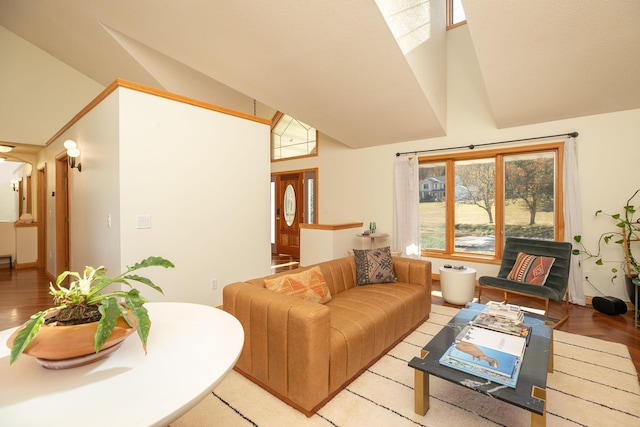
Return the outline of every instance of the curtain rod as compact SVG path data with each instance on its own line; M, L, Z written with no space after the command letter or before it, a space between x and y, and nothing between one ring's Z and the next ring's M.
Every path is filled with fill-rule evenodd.
M460 149L465 148L472 150L478 147L483 146L525 141L544 139L562 136L567 136L575 138L579 135L578 132L574 132L534 137L504 141L485 143L474 145L473 144L466 146L451 147L434 149L430 149L414 151L404 152L397 152L396 156L429 152Z

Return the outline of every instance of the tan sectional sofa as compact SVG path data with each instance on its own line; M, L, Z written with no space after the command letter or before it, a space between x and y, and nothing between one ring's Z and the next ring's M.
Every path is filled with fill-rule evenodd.
M245 332L244 348L234 369L285 402L309 416L313 414L336 394L428 318L431 307L431 262L422 260L392 257L397 282L356 286L356 268L354 256L318 263L331 294L331 301L322 304L284 294L265 288L265 279L298 272L313 266L265 277L227 285L223 291L223 308L240 320Z

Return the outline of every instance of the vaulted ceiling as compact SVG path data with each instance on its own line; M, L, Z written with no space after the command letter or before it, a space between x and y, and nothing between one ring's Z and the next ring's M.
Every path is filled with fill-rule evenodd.
M0 25L106 87L118 77L270 119L277 109L293 116L352 148L356 148L444 136L447 132L445 1L420 0L391 3L403 5L415 4L404 13L419 11L428 35L404 55L374 0L353 1L333 0L282 0L275 2L244 0L186 1L164 0L1 0L0 5ZM611 2L572 0L540 0L533 2L463 0L468 26L497 128L501 128L622 110L640 108L640 4L635 0L619 0ZM43 95L43 101L29 110L36 117L60 106ZM47 141L30 139L25 129L24 138L14 137L8 142L41 145ZM390 20L399 17L402 9L384 10ZM3 62L12 60L11 55L0 52ZM20 99L6 100L2 103L20 103ZM52 136L65 122L51 129ZM68 120L78 112L70 110ZM5 140L0 127L0 141Z

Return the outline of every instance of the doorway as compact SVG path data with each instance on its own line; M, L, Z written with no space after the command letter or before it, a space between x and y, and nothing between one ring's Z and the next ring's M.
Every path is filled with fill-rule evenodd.
M272 254L279 254L288 255L299 260L300 252L300 223L315 224L317 220L317 169L303 170L271 174L271 238Z

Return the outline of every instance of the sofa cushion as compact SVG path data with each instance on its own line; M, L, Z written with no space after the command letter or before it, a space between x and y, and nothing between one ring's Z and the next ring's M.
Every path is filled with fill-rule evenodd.
M379 248L367 250L353 249L356 268L356 282L358 286L377 283L392 283L397 281L391 255L390 247Z
M336 390L343 383L356 374L376 357L427 316L427 312L424 302L429 296L424 287L415 284L398 282L393 284L374 284L353 288L335 295L327 305L331 311L330 392Z
M513 267L507 278L511 280L537 285L544 285L548 276L555 259L551 257L537 256L519 252Z
M265 279L265 287L274 291L319 303L325 303L331 300L331 295L323 274L318 265L298 273L278 276L270 279Z

